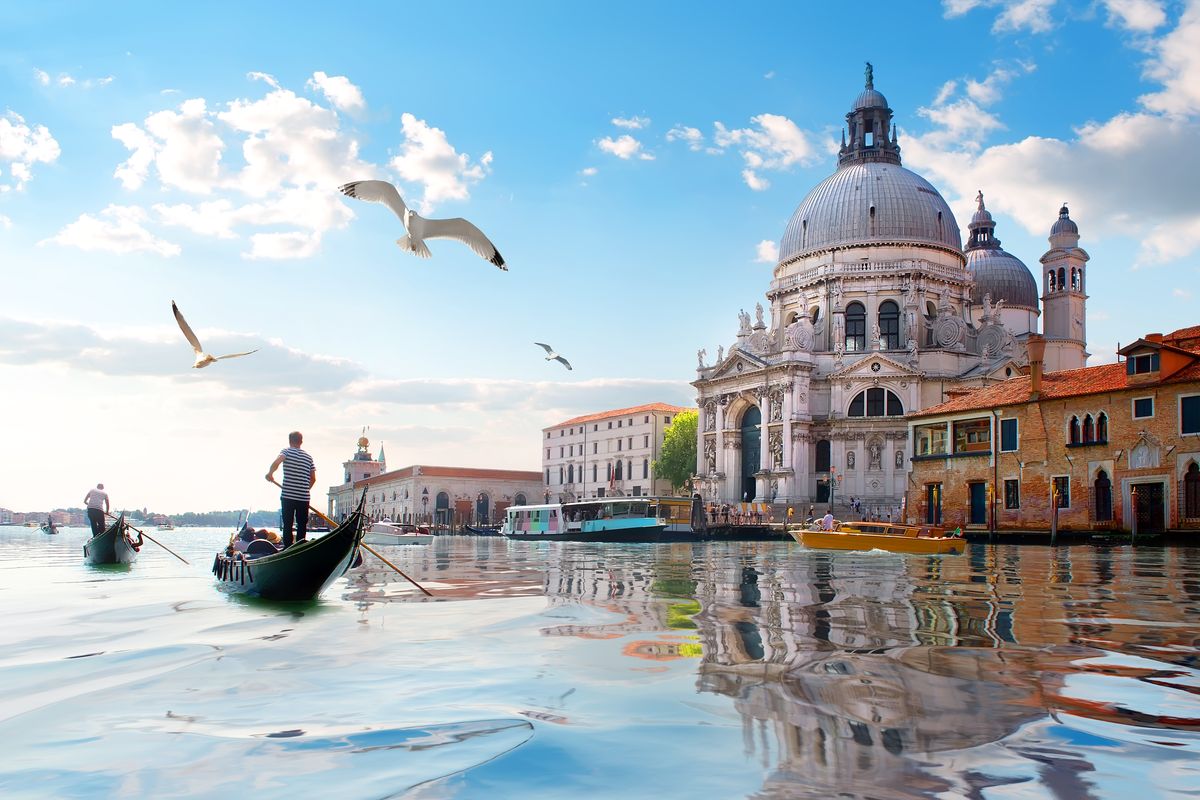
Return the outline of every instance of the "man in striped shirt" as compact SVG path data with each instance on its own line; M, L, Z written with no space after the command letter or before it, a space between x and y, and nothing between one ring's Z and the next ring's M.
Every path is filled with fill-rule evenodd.
M281 487L283 542L285 549L293 544L293 524L296 530L296 541L305 541L311 488L316 482L315 465L310 455L300 448L303 442L302 434L297 431L289 433L289 447L283 449L272 464L265 478L275 484L274 472L282 465L283 469L283 481Z

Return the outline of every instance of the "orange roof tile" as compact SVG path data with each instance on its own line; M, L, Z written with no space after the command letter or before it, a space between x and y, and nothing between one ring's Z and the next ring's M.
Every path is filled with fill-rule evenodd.
M557 424L543 428L544 431L558 428L567 425L572 425L622 416L648 412L671 413L678 413L688 411L697 411L697 408L682 407L661 403L650 403L637 406L606 411L572 418Z
M1170 344L1187 349L1193 350L1200 349L1200 325L1179 329L1163 336L1163 341Z
M542 482L542 473L538 471L506 470L501 469L413 465L403 468L390 471L365 479L353 482L356 487L366 486L391 480L413 477L415 469L419 469L420 473L418 477L431 477L464 478Z
M1155 382L1140 382L1130 387L1126 380L1126 364L1122 362L1047 373L1043 374L1039 400L1050 400L1127 390L1144 391L1147 387L1200 380L1200 360L1163 380ZM911 414L915 418L1023 404L1030 401L1031 377L1026 375L1012 378L1003 382L982 388Z

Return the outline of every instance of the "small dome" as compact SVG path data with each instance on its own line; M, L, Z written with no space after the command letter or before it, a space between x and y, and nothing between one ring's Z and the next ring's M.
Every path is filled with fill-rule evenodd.
M853 103L851 109L851 113L860 109L871 108L889 108L888 103L884 95L872 88L869 88L860 93Z
M994 225L994 221L992 215L984 208L979 208L973 215L971 219L971 225Z
M1079 232L1077 224L1069 218L1068 207L1064 204L1061 208L1059 214L1059 218L1052 227L1051 231L1051 235L1062 234L1062 233L1078 235Z
M966 254L966 267L975 281L971 293L971 304L982 305L985 294L990 294L992 303L1002 300L1010 307L1019 306L1037 310L1039 306L1039 295L1035 278L1026 265L1019 259L999 247L968 250Z

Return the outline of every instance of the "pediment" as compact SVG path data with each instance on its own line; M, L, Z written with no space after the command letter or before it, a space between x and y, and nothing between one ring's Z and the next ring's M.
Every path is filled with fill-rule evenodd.
M849 379L893 378L900 377L914 379L922 376L920 371L880 353L876 352L869 355L852 364L830 373L829 378L842 380Z
M705 378L709 380L734 377L764 369L769 365L765 360L753 354L738 349L729 354L720 364L716 365Z

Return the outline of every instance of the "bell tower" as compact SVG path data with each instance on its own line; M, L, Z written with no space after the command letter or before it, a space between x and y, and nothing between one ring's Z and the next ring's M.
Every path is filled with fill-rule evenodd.
M1090 259L1088 253L1078 246L1079 238L1078 226L1069 216L1065 203L1060 210L1058 219L1051 228L1049 239L1051 247L1040 259L1043 269L1043 333L1046 340L1045 369L1051 371L1079 368L1085 366L1089 355L1086 350L1086 264Z

